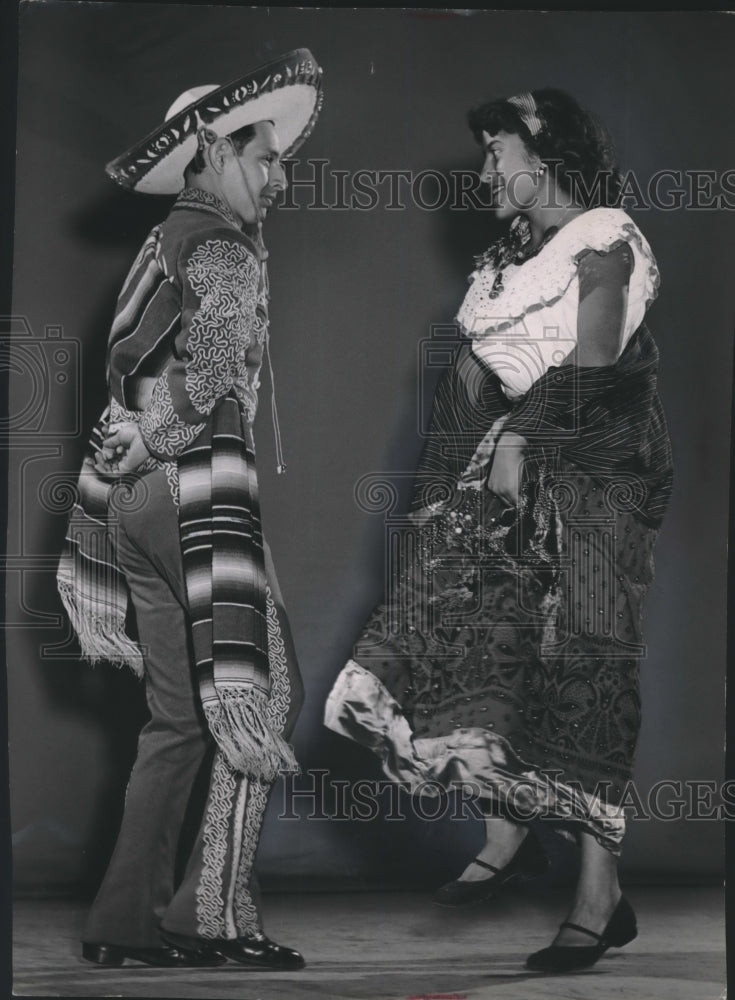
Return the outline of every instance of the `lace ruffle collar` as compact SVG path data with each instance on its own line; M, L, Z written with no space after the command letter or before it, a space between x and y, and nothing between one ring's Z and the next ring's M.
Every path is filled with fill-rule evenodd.
M519 265L508 264L504 272L503 289L494 299L490 296L497 272L496 255L490 250L479 259L482 263L469 279L471 283L456 319L465 334L475 340L513 325L525 315L553 304L563 296L576 275L579 258L585 251L610 252L623 243L631 244L639 273L630 279L641 283L641 291L647 308L656 297L660 281L658 269L648 242L630 217L621 209L598 208L587 211L570 221L534 256Z

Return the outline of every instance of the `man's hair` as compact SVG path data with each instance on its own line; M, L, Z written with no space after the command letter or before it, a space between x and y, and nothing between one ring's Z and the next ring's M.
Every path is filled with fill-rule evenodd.
M234 132L230 133L228 137L232 142L237 154L240 155L248 142L252 140L256 135L255 125L247 125L242 128ZM202 149L198 149L194 157L186 167L185 174L199 174L205 169L206 163Z

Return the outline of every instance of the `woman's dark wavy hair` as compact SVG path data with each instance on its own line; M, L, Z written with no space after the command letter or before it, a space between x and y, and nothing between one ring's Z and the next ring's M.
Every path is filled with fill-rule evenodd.
M552 171L557 182L563 190L576 196L588 208L617 206L623 182L617 164L610 136L600 120L565 92L554 88L545 88L532 91L542 129L536 136L532 136L517 107L506 99L498 99L472 108L468 114L468 124L478 143L482 144L483 130L492 136L500 131L519 135L529 151L536 154Z

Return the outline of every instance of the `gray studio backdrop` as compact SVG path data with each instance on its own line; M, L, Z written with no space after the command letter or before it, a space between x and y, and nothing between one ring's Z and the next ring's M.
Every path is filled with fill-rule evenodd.
M223 82L285 50L308 45L324 67L325 111L294 172L302 181L323 171L324 187L295 189L292 208L275 211L264 233L271 253L272 349L288 473L276 476L266 383L257 430L265 525L290 613L306 684L307 702L293 739L305 773L298 788L323 785L323 796L273 797L259 855L266 886L433 886L461 869L480 843L480 824L447 815L433 822L414 816L409 803L380 800L379 816L360 822L337 818L337 783L381 776L371 755L328 732L320 724L324 699L370 609L382 593L385 513L364 511L354 497L366 473L394 473L399 509L421 447L421 408L439 371L420 362L434 325L452 322L473 260L495 233L489 214L440 204L442 190L435 176L395 200L387 184L349 205L356 170L455 173L479 168L479 156L463 117L473 102L547 84L568 89L600 114L613 132L621 162L645 182L660 170L713 171L718 179L734 161L731 121L733 18L719 15L428 13L51 3L27 5L21 15L14 308L20 348L12 369L8 568L8 656L12 814L17 888L26 891L93 890L112 847L142 712L141 687L106 664L93 669L79 662L55 592L54 570L85 435L103 405L104 345L117 291L142 238L167 213L169 201L126 194L105 178L102 165L156 125L175 96L192 85ZM644 719L636 770L642 797L658 780L719 782L723 774L726 547L735 212L629 207L658 256L663 282L649 320L662 354L661 387L675 447L676 493L659 541L656 580L646 612L647 655L643 668ZM722 826L712 820L640 820L632 823L622 862L629 878L717 878L722 864Z

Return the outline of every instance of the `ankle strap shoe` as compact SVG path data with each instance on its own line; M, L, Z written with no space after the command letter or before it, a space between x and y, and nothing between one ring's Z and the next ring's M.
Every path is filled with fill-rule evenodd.
M556 972L567 972L590 967L611 947L622 947L637 937L637 921L633 910L626 898L622 896L604 931L600 934L574 923L567 921L561 924L562 928L569 928L585 934L594 939L596 944L588 946L569 946L553 945L532 954L526 961L526 967L535 971Z
M437 890L433 898L435 904L443 906L457 906L489 899L496 895L500 889L520 880L537 876L543 874L548 868L548 859L535 834L530 829L520 846L511 860L504 868L499 868L476 858L473 863L493 873L490 877L473 881L457 880L448 883Z

